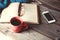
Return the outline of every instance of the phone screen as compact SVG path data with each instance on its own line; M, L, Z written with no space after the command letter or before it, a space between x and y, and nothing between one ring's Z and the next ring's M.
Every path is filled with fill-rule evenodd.
M53 19L49 13L45 13L47 14L44 14L48 20L49 21L53 20Z

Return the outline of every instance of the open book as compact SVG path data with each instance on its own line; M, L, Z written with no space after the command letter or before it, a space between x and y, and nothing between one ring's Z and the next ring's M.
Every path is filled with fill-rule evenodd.
M25 22L35 23L39 24L38 19L38 13L37 8L37 4L31 3L22 3L21 11L20 9L19 12L20 10L22 15L19 17ZM18 8L19 10L20 3L16 2L18 3L11 3L8 7L3 10L1 15L0 22L10 22L11 18L18 16Z

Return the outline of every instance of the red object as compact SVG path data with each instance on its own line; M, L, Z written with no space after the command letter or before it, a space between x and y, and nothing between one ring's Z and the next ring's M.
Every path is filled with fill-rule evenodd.
M23 23L22 27L22 31L23 31L28 29L28 25L29 24Z
M20 18L21 17L13 17L10 21L13 26L12 31L16 32L20 32L28 29L28 24L24 23L23 22Z

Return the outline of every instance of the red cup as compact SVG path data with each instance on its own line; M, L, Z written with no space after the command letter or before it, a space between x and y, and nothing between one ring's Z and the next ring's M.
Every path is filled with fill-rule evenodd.
M21 32L22 31L28 30L28 24L27 23L23 23L22 28Z
M12 17L10 21L13 26L12 29L13 32L20 32L22 30L22 26L23 22L20 18L21 17L13 17L13 19Z

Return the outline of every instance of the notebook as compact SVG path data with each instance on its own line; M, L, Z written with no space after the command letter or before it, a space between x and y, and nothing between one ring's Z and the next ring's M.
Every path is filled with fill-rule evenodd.
M21 16L19 16L20 18L21 19L25 22L34 23L39 24L38 17L38 15L37 4L33 3L22 3L21 10L19 10L20 3L16 2L18 3L11 3L8 7L3 10L1 15L0 22L10 22L11 18L18 16L18 11L22 12L21 13Z

